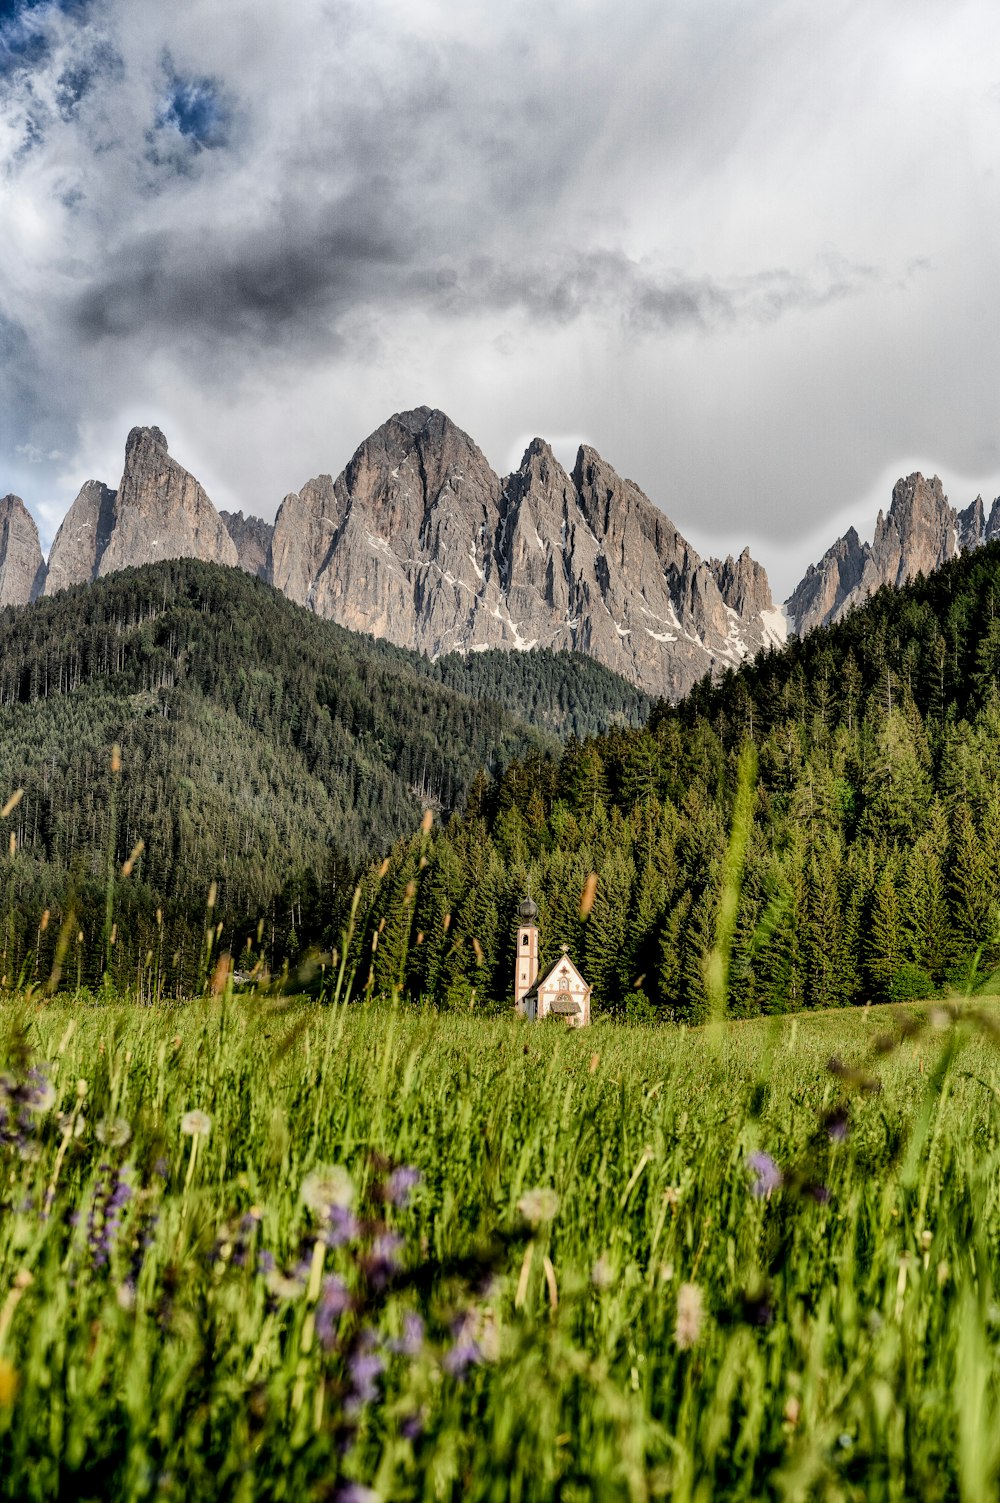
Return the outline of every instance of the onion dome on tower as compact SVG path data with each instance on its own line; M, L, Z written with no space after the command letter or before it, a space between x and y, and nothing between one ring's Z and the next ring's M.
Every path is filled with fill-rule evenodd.
M538 908L530 896L526 896L519 906L518 913L523 923L528 924L533 924L537 918L538 914Z

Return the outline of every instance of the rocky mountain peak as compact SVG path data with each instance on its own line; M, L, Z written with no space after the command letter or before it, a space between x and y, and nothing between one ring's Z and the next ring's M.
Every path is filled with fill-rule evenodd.
M11 493L0 499L0 608L10 605L24 605L34 599L41 591L45 576L45 566L36 525L21 498Z
M884 518L880 511L862 582L864 587L874 589L883 584L899 586L918 573L928 574L956 553L958 544L957 516L945 497L940 479L936 475L928 482L919 472L896 481L889 510Z
M980 494L967 508L957 514L958 540L959 551L966 552L982 545L985 540L986 523L983 502Z
M168 442L161 429L155 426L144 427L136 426L131 429L126 440L126 468L135 463L134 454L136 450L151 446L168 452Z
M268 579L292 599L341 624L432 654L488 648L570 647L589 653L654 694L676 698L707 672L732 664L784 634L780 613L773 610L765 572L748 553L708 565L634 482L623 478L591 446L581 446L570 475L543 439L532 438L516 471L502 482L473 440L440 409L420 406L393 414L360 444L338 477L323 473L285 497L273 526L241 512L218 514L199 482L171 456L165 435L156 427L135 427L127 437L123 476L117 492L94 480L82 488L55 540L49 575L49 591L161 558L192 556L241 567Z
M735 561L730 554L724 561L709 559L709 565L726 605L742 616L758 615L772 608L772 597L766 571L762 565L752 558L747 546Z
M50 552L44 593L51 596L66 587L92 582L97 576L98 568L114 529L116 493L99 480L89 480L84 484L58 529Z
M987 521L981 496L959 513L949 503L938 476L926 479L920 472L896 480L888 512L879 511L872 544L861 543L853 527L825 553L818 565L811 565L785 606L793 630L801 636L814 626L839 619L869 594L884 585L898 587L919 574L928 575L959 552L977 547L1000 534L1000 497L993 507Z
M244 571L264 579L268 578L270 551L274 525L254 515L245 516L241 510L233 514L224 510L218 513L237 549L238 565Z
M133 427L127 438L123 476L116 494L112 532L96 566L99 575L167 558L193 557L234 566L239 562L237 548L214 506L196 479L170 456L165 435L156 427Z

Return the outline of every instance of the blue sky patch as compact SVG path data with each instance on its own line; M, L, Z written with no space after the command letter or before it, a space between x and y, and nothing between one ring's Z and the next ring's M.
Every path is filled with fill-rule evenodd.
M0 77L12 74L21 69L37 67L49 55L49 44L42 26L34 18L45 11L57 10L69 15L82 14L89 6L91 0L0 0Z
M175 76L171 79L167 93L157 117L157 125L161 128L176 130L180 135L198 147L211 148L226 145L229 114L222 99L219 87L211 78L186 79Z

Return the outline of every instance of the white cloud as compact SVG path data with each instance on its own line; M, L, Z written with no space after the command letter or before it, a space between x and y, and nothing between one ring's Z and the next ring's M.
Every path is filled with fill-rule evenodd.
M749 537L787 587L847 514L862 523L887 476L925 464L943 474L956 504L1000 491L995 379L1000 334L993 263L1000 222L994 147L1000 124L999 14L982 0L942 7L925 0L805 7L795 1L514 0L508 7L447 1L181 0L171 7L96 0L83 7L33 11L45 55L0 77L0 489L21 489L48 528L90 473L116 484L129 424L156 421L217 502L268 514L311 473L339 470L359 441L391 411L425 401L444 407L503 469L525 434L555 438L560 458L572 460L566 436L581 433L646 490L706 552L738 548Z

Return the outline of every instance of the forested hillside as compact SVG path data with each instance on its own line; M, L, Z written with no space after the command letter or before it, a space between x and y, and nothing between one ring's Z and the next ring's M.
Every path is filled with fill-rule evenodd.
M93 929L103 927L107 874L119 870L141 840L145 846L114 893L117 955L137 964L151 949L166 953L165 966L193 927L200 936L207 892L216 883L214 921L254 928L262 916L279 952L299 917L302 892L325 891L419 824L424 806L445 813L462 804L479 768L497 773L513 755L554 749L552 730L535 731L525 723L529 714L553 729L637 716L642 696L610 673L572 655L523 656L516 675L504 675L491 653L462 672L324 622L238 570L185 560L130 570L0 615L0 802L17 789L25 790L3 829L3 973L12 977L39 941L43 966L69 905L78 916L89 971L106 961ZM113 744L121 745L121 771L110 771ZM525 709L521 717L504 708L502 700ZM461 679L463 693L444 682Z
M476 784L463 817L438 836L400 843L385 879L372 872L365 883L370 924L358 943L359 963L367 973L371 928L381 925L372 983L384 986L401 973L413 993L509 1002L516 905L529 883L540 910L543 965L566 943L595 990L595 1006L697 1021L705 1012L704 962L713 934L739 747L750 738L759 754L754 820L739 910L729 1001L734 1014L747 1014L920 995L1000 959L1000 547L992 544L899 591L883 589L844 621L746 664L715 685L706 680L677 707L659 706L642 730L615 729L552 758L538 751L510 766L496 782ZM591 869L600 876L593 910L581 919L579 897Z

